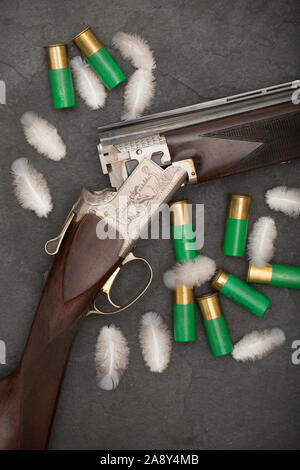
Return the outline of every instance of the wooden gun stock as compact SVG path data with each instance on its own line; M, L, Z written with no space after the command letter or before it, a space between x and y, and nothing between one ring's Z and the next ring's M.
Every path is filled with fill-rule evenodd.
M164 134L166 138L173 162L188 158L193 159L198 181L201 182L220 177L231 175L281 162L285 162L300 157L300 107L291 102L267 107L209 121L167 132Z
M78 222L73 222L69 228L49 274L32 326L25 350L18 367L10 376L0 381L0 449L44 449L47 445L64 372L73 341L90 305L103 284L122 261L118 254L123 241L119 238L101 240L96 237L96 228L99 218L94 215L86 215Z

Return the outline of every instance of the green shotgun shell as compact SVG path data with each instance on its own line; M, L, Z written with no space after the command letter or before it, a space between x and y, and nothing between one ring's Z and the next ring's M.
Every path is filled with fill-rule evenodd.
M223 249L223 255L239 257L244 256L247 237L248 221L251 198L250 196L232 194L230 198L226 222Z
M187 200L175 202L170 204L171 231L176 260L180 262L191 260L196 258L198 254L196 249L195 238L193 231L189 209ZM174 336L175 341L180 342L190 342L196 340L196 315L193 289L183 285L177 288L174 295L173 314Z
M198 255L196 248L196 243L192 225L188 202L187 200L177 201L179 202L170 203L171 227L171 231L176 259L179 262L195 259Z
M196 340L196 318L194 298L193 289L182 285L176 289L174 294L173 315L174 339L177 342L191 342Z
M86 58L88 62L93 68L107 88L111 90L126 79L126 77L122 71L89 26L73 38L73 42L80 50Z
M266 312L271 300L235 276L221 269L214 278L212 282L211 286L256 316L260 317Z
M218 293L217 292L212 294L201 296L197 300L202 316L204 324L212 354L217 357L231 353L233 350L233 346L227 324L220 305Z
M52 97L53 107L57 109L73 107L75 104L75 98L71 72L70 70L67 46L66 44L53 44L45 47L50 85Z
M247 282L253 283L268 284L275 286L278 286L291 288L300 289L300 267L274 264L272 265L269 264L262 268L259 268L251 264L249 264L248 274L247 278Z

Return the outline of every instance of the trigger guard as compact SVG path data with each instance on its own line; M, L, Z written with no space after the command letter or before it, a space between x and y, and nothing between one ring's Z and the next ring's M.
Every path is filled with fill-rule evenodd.
M149 277L146 284L138 294L138 295L131 300L126 304L122 306L115 304L112 300L110 296L110 290L114 282L120 271L119 267L112 275L107 282L109 287L105 290L103 290L105 283L102 289L106 294L108 299L112 306L116 307L116 310L108 312L102 311L98 308L95 300L93 304L93 308L88 311L87 315L94 313L98 314L107 315L118 313L128 308L136 302L147 290L151 283L153 279L153 271L151 266L149 262L145 259L141 257L136 257L133 253L129 253L120 266L123 266L133 261L140 261L144 262L147 266L149 270ZM112 277L112 281L110 281Z

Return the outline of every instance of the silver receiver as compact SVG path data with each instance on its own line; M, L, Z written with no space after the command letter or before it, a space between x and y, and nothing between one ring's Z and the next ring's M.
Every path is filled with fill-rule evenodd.
M171 163L171 159L168 147L165 138L158 135L151 135L151 136L131 141L107 146L100 156L100 160L102 167L103 174L109 174L111 185L114 188L119 189L138 164L145 158L152 160L160 166L166 166Z

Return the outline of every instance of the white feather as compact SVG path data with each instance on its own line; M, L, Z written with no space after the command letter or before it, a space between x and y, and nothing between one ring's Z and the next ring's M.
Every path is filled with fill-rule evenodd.
M39 217L47 217L53 207L50 192L46 181L43 175L36 170L28 161L26 158L19 158L12 163L11 170L15 181L13 181L15 194L20 204L25 209L33 210Z
M178 287L182 285L186 285L188 287L200 286L212 278L216 270L216 265L214 261L210 258L206 256L200 255L196 259L187 261L181 263L177 263L173 268L165 273L163 279L165 284L168 289L174 290Z
M154 95L155 85L154 78L152 72L144 69L139 69L134 72L129 79L125 89L124 98L124 113L122 116L122 120L129 120L134 119L141 116L146 108L150 106Z
M77 56L72 59L70 63L73 71L76 90L89 107L94 110L101 108L105 105L106 97L106 91L104 86L94 71L80 56Z
M171 352L171 338L170 333L167 327L163 322L161 316L154 312L148 312L142 316L140 332L139 336L142 353L145 362L152 372L162 373L166 369L169 363Z
M250 262L255 266L261 268L265 267L268 262L272 259L274 252L274 243L277 236L277 231L276 227L275 222L272 217L265 216L267 217L261 217L256 221L254 225L251 233L249 237L248 246L248 254Z
M178 282L177 281L177 273L175 269L175 267L173 267L173 268L165 272L163 276L163 280L166 287L171 290L175 290L177 286Z
M106 326L101 329L97 340L95 352L95 363L97 374L98 386L104 390L110 390L115 389L118 385L120 377L124 372L127 367L129 359L129 350L127 341L120 329L111 324L110 326Z
M123 32L119 32L114 35L112 41L113 47L119 49L124 59L130 60L133 66L137 68L142 68L146 70L150 71L156 67L154 57L152 52L148 44L144 39L137 35L133 34L128 34Z
M232 353L233 358L238 361L253 361L259 359L261 359L266 356L270 353L277 347L281 345L285 342L285 334L280 328L274 328L270 330L258 331L254 331L244 336L239 342L235 344L234 349Z
M291 217L295 217L299 216L300 212L300 188L288 188L285 186L279 186L274 188L267 191L265 196L266 202L272 210L280 211Z
M21 118L21 123L23 126L25 136L28 143L34 147L38 152L52 160L58 161L65 157L66 153L66 147L56 129L53 125L33 112L25 112Z

